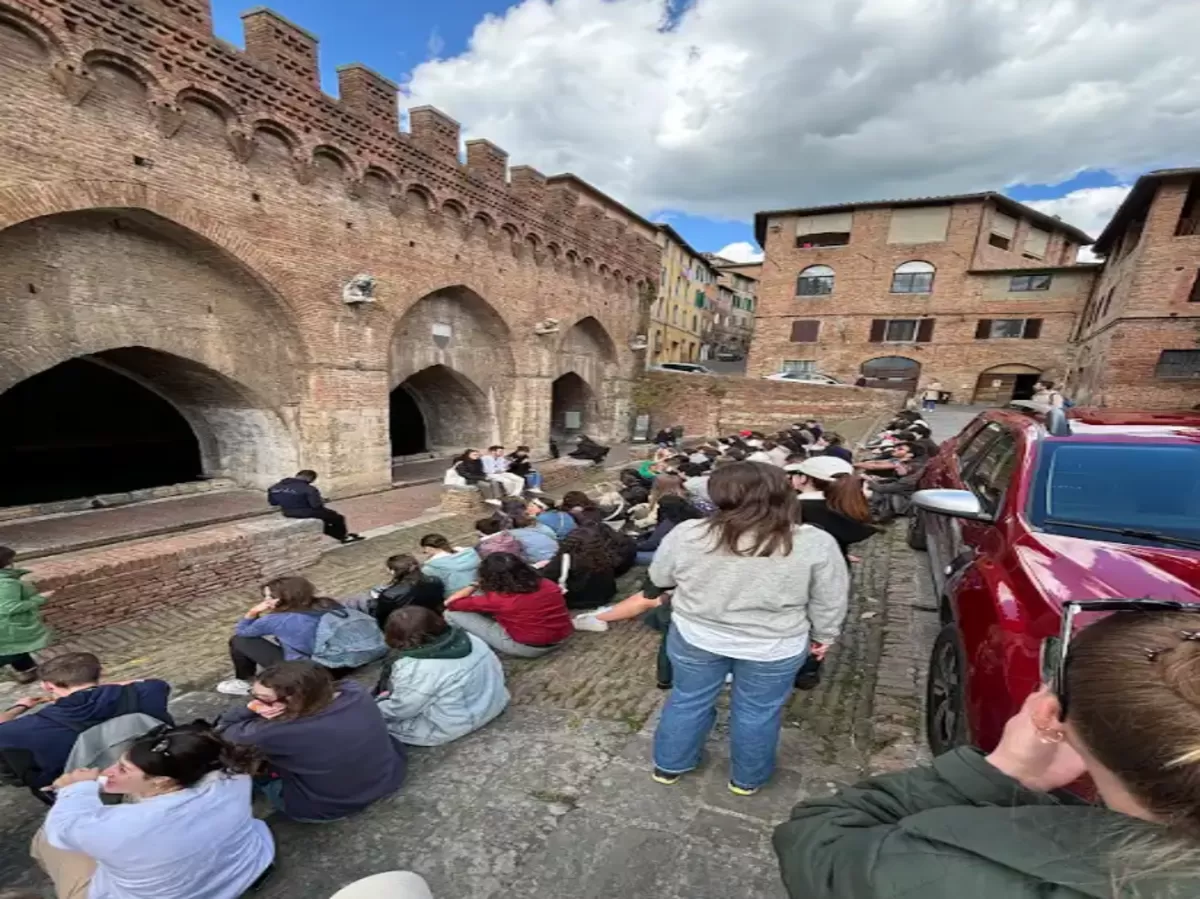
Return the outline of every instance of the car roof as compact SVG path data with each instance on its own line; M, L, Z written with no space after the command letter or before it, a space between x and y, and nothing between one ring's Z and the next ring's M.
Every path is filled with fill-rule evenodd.
M1131 437L1144 438L1151 437L1161 442L1200 442L1200 412L1158 412L1139 410L1120 410L1077 407L1066 411L1071 434L1053 435L1052 440L1100 440ZM1003 422L1015 428L1037 431L1040 435L1046 432L1045 413L1029 409L1001 408L984 413L988 419Z

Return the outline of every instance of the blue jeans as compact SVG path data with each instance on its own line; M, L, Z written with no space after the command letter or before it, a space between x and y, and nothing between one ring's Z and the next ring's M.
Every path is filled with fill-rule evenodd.
M532 471L525 475L524 478L527 488L537 490L543 485L543 477L541 473L534 471Z
M667 652L673 667L673 688L666 702L654 739L654 766L665 772L677 774L692 770L699 765L703 747L716 718L716 702L728 674L733 673L730 726L731 748L731 781L738 786L751 789L761 787L769 780L774 770L783 708L793 689L795 678L807 655L807 651L787 659L769 662L746 661L714 654L691 646L672 625L667 640Z
M654 556L654 551L637 551L635 559L635 565L648 566L652 563Z
M922 401L922 407L924 411L934 411L937 406L937 401L933 400L926 399Z

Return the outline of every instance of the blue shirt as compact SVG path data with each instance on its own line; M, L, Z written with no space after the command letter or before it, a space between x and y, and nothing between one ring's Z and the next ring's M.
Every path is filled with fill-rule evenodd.
M318 625L322 612L272 612L253 619L244 618L238 622L235 631L236 636L249 637L275 637L283 648L285 660L309 659L313 653Z
M568 512L557 510L550 510L537 515L537 521L547 526L553 530L556 536L560 540L577 527L577 522Z
M558 541L545 533L533 528L513 528L508 531L521 545L529 562L534 563L548 561L558 553Z

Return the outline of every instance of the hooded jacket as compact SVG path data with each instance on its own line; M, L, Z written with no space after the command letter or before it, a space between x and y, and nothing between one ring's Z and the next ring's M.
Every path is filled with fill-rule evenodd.
M379 686L376 702L390 733L402 743L425 746L443 745L478 729L497 717L506 707L510 698L504 682L504 674L499 659L487 644L457 627L452 627L434 643L397 653L385 668Z
M428 577L441 579L444 589L443 598L467 586L476 582L479 565L481 560L479 555L474 548L464 548L451 553L440 555L427 560L421 568L422 573Z
M1033 792L992 766L976 749L959 749L938 757L932 765L872 778L824 799L806 802L794 808L791 820L776 828L773 841L785 886L792 899L1096 899L1184 897L1200 894L1200 874L1159 867L1142 877L1114 878L1113 855L1129 856L1136 876L1137 847L1153 841L1161 828L1098 806L1088 805L1068 795Z
M18 754L24 754L32 767L27 769L26 782L37 789L48 785L63 773L63 768L81 731L110 719L117 714L122 691L121 684L105 684L76 692L24 714L12 721L0 725L0 754L10 761ZM168 709L169 686L165 681L153 679L134 683L139 702L137 710L166 723L174 723Z
M33 586L21 580L30 572L23 569L9 567L0 569L0 655L16 655L40 650L49 644L51 633L41 620L39 609L46 601Z
M285 517L312 517L312 513L325 507L323 497L318 489L310 482L301 478L289 477L280 481L268 488L267 495L269 504L279 508Z

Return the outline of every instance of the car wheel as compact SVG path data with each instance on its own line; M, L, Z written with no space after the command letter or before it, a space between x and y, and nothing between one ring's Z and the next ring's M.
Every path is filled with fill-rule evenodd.
M928 743L934 756L969 743L965 704L965 668L963 651L956 626L953 622L943 627L936 638L931 654L926 693L926 727Z
M907 544L914 550L923 551L927 550L927 536L924 516L915 508L911 513L907 535Z

